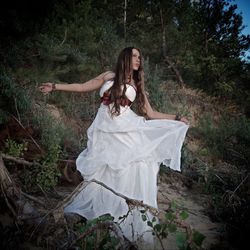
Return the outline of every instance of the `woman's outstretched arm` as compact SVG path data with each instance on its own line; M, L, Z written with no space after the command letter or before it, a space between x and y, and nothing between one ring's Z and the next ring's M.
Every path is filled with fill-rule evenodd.
M169 114L163 113L153 110L153 109L150 104L146 94L145 95L145 102L144 109L146 114L149 119L165 119L174 120L178 120L185 123L185 124L189 124L188 120L184 117L180 117L176 115Z
M55 90L58 91L80 92L88 92L93 91L98 89L102 86L104 82L113 78L114 77L114 73L110 71L106 72L105 72L90 80L84 83L73 83L69 84L55 83L48 82L44 83L43 82L39 88L40 91L45 94Z

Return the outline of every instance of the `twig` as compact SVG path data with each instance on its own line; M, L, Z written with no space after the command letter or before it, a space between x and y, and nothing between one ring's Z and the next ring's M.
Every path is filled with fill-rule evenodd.
M129 207L129 209L125 215L119 217L119 221L120 219L119 224L121 224L128 216L130 212L131 214L131 210Z
M115 191L103 183L94 179L93 179L89 182L94 182L100 185L109 190L116 195L124 199L128 205L136 206L140 207L141 206L150 211L153 215L157 215L159 213L158 209L155 208L151 206L144 203L142 202L144 201L140 201L133 199L131 199L126 196Z
M66 40L67 36L67 28L66 28L64 33L64 37L60 45L58 46L62 46Z
M85 232L82 234L70 244L69 249L73 247L76 243L78 241L84 238L90 234L98 229L102 229L104 228L112 230L116 235L120 241L119 243L121 244L121 249L126 249L126 244L122 233L120 228L113 222L109 221L104 221L106 222L100 222L95 225L91 227Z
M248 160L244 157L244 155L231 148L227 149L231 151L236 155L234 156L238 156L241 160L242 158L246 163L248 166L249 164Z
M33 57L40 56L40 52L39 52L36 54L31 55L31 57Z
M39 199L26 193L22 191L21 190L21 194L27 198L31 200L36 202L44 207L47 205L43 203L45 202L43 202Z
M183 221L176 219L175 218L175 222L180 226L183 228L185 228L185 229L187 233L188 243L191 244L192 240L192 230L190 225Z
M41 191L44 195L44 196L48 203L49 203L49 201L48 197L46 193L41 186L41 184L40 186L37 182L37 185Z
M154 232L156 235L156 236L158 239L160 243L163 250L165 250L165 248L162 240L159 234L155 229Z
M18 110L16 98L14 97L15 106L18 117L18 120L21 121L19 110Z
M17 218L17 214L15 210L10 203L5 193L2 183L1 184L1 190L4 196L5 200L6 203L9 208L13 214L15 218Z
M62 206L63 208L67 206L77 194L81 192L82 189L87 188L85 187L91 183L89 182L82 181L74 190L73 192L59 203L53 211L54 211L61 208Z
M33 215L28 216L30 215L19 215L17 218L20 220L24 221L25 220L33 220L41 218L41 216Z
M59 162L74 163L75 163L75 160L70 160L58 159Z
M2 158L8 160L16 162L16 163L25 165L29 166L33 166L33 165L37 166L42 167L42 165L36 162L30 162L18 157L15 157L5 154L2 153Z
M51 211L50 211L46 213L41 220L37 225L33 231L32 232L29 238L30 241L36 231L45 219L47 217L51 214Z
M18 120L15 116L11 114L12 117L19 125L25 132L30 138L36 146L40 151L41 152L43 153L43 151L36 141L34 139L22 124L20 121L20 119Z
M230 199L231 201L231 199L235 193L245 181L249 176L250 173L248 173L246 177L245 175L245 177L241 182L236 188L230 196L229 200Z
M79 184L72 193L61 202L58 205L54 210L60 209L62 207L66 207L77 194L81 192L82 189L86 188L86 186L93 182L98 184L99 185L100 185L107 189L116 195L124 199L128 205L128 206L132 205L133 206L143 207L148 210L154 215L156 215L159 213L158 209L155 208L149 205L143 203L143 201L139 201L134 199L131 199L126 196L115 191L103 183L94 179L93 179L89 181L84 181Z
M219 175L215 174L215 175L225 186L227 184Z
M89 183L85 183L81 182L77 187L71 194L71 195L67 197L61 202L53 209L47 212L41 220L39 224L37 224L37 225L32 232L29 238L31 239L32 238L34 234L42 223L50 214L55 213L57 212L55 211L61 210L70 202L72 198L76 196L82 189L86 187ZM57 221L56 218L55 220L56 222L60 219L58 217ZM54 215L54 219L55 217Z

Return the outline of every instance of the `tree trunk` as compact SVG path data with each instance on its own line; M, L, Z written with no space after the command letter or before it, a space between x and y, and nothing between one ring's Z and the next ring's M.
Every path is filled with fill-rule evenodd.
M129 0L124 0L124 39L126 43L126 28L127 14L127 1Z
M30 221L36 222L36 219L33 220L32 218L37 218L38 214L37 210L28 202L20 188L17 187L16 184L11 177L6 167L5 166L1 153L0 154L0 177L1 191L4 197L6 203L8 207L17 221L23 218L30 217L31 219Z
M185 84L181 75L178 69L172 61L168 55L167 57L166 40L166 32L164 18L161 6L160 7L160 17L161 23L162 41L162 48L164 59L164 60L169 66L174 73L177 79L177 80L181 87L184 87Z

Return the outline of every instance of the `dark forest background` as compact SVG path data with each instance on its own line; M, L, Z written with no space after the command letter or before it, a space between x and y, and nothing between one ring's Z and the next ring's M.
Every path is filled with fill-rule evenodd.
M141 48L143 54L146 77L146 87L150 93L150 99L156 110L172 113L177 111L188 117L192 124L189 135L196 144L198 150L191 150L188 146L184 147L183 158L184 173L203 186L201 191L211 195L211 215L213 219L225 223L232 249L242 249L243 243L248 243L247 234L250 230L249 202L250 112L250 58L246 58L245 54L250 48L250 36L241 33L244 27L241 15L236 13L238 7L233 1L219 0L170 0L164 1L154 0L148 1L136 0L105 0L101 1L85 0L53 0L33 1L23 0L16 3L9 1L0 9L0 31L1 35L0 52L0 149L3 153L33 161L38 161L46 167L42 171L38 168L17 170L12 165L10 172L20 171L20 180L26 192L50 191L60 180L58 166L61 159L75 159L86 143L86 129L93 118L99 103L96 92L88 95L78 94L53 93L48 96L42 96L37 89L40 84L45 81L69 83L86 81L106 70L113 69L119 52L124 46L135 46ZM21 124L40 145L35 147L17 128ZM59 110L61 114L56 120L45 109L49 106L54 112ZM57 121L62 119L62 112L68 121L63 126Z

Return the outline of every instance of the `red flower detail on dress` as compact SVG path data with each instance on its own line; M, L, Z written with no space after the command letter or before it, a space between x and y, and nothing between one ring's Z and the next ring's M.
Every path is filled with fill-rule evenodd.
M103 97L101 97L101 100L104 105L108 105L111 104L111 98L109 93L105 92L103 95Z
M112 103L110 95L108 92L105 92L103 95L103 97L101 97L101 101L104 105L108 105ZM129 106L133 103L127 98L121 97L120 100L120 105L126 107L124 106Z

